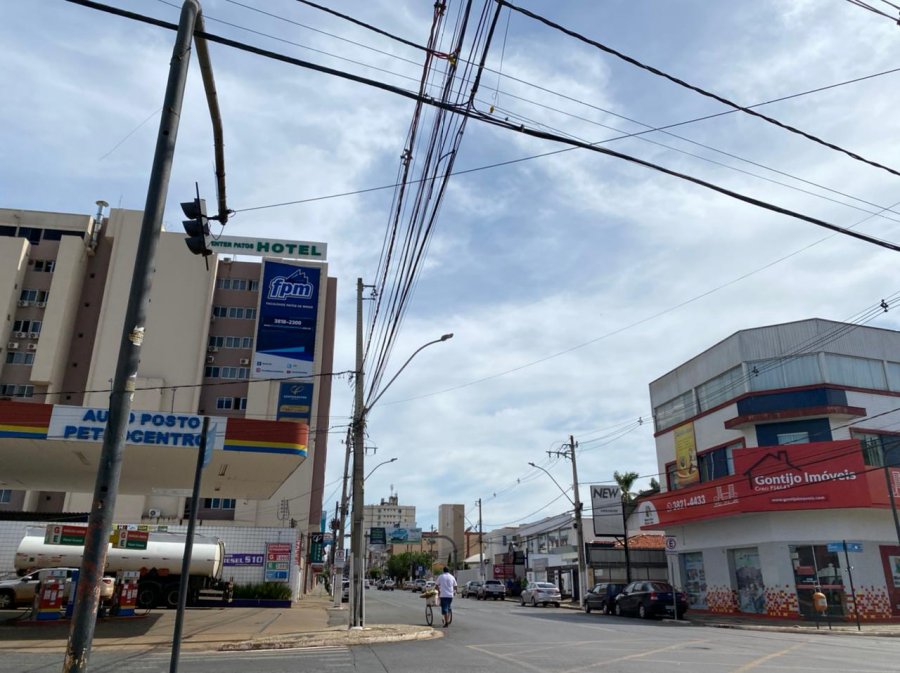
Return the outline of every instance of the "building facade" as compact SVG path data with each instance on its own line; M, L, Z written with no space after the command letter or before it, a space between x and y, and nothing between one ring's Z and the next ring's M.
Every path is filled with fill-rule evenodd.
M302 535L320 529L331 381L333 355L336 280L328 277L323 244L310 244L222 237L208 263L186 250L183 233L160 233L133 400L133 423L147 423L145 428L129 428L115 516L121 522L178 523L187 513L195 452L186 451L187 433L168 432L178 423L195 423L200 416L212 417L221 436L204 475L199 518L221 525L296 527ZM0 512L78 513L90 510L102 428L119 351L143 213L102 207L96 216L0 209L0 304L6 304L6 320L0 320L0 456L5 471L0 476ZM304 332L291 333L305 345L303 355L279 359L262 345L274 341L279 308L304 313ZM287 271L300 289L294 296L273 298L265 284L268 277ZM60 437L53 434L60 425L78 430ZM28 461L45 461L42 470L32 470ZM298 309L301 294L307 305Z
M438 538L436 551L438 562L451 565L465 558L465 507L461 504L443 504L439 506L438 519L438 533L446 538Z
M662 493L641 500L637 514L645 530L664 529L677 549L676 583L685 589L693 610L801 619L814 617L812 594L825 593L832 618L884 620L900 618L900 530L895 525L890 506L900 493L900 332L816 319L740 331L650 384Z
M416 524L416 509L414 505L400 505L398 494L392 493L387 499L382 498L379 504L364 505L364 529L368 532L372 527L395 528L414 528Z

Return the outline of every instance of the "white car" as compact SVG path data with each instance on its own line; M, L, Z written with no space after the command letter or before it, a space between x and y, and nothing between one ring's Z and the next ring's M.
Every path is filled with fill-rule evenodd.
M554 584L547 582L530 582L522 592L520 596L520 603L523 607L527 604L535 607L539 604L543 606L551 604L558 608L561 603L561 595L558 587Z

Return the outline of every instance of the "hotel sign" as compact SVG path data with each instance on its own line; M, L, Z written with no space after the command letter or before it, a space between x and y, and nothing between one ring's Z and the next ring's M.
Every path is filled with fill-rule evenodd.
M327 257L327 244L323 242L294 241L282 239L268 239L249 237L222 236L217 239L211 239L209 245L213 252L221 254L235 254L257 256L267 256L320 261L325 261Z

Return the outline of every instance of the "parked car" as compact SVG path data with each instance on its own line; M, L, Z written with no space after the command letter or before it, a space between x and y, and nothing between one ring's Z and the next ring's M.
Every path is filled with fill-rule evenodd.
M349 580L345 579L342 583L342 602L349 602L350 592L350 584Z
M665 616L675 616L676 607L673 603L673 588L669 583L661 581L638 581L627 585L617 597L615 604L615 614L620 616L632 614L644 619L653 618L661 618ZM677 617L682 619L688 608L686 597L683 592L675 592L675 600L677 604Z
M480 600L486 600L489 598L495 600L499 599L504 600L506 596L506 587L500 580L492 579L487 579L482 585L478 587L476 597Z
M460 591L460 595L465 598L472 597L477 597L478 590L481 585L482 584L480 580L470 580L463 585Z
M423 590L424 591L426 592L431 590L435 590L437 584L433 581L429 580L430 581L426 581Z
M395 583L393 579L385 579L379 588L386 591L394 591L395 587Z
M37 587L40 582L38 570L20 577L0 581L0 609L28 606L33 605ZM109 601L113 597L115 588L115 579L111 577L101 577L100 596L101 603ZM68 601L72 575L76 568L59 568L66 571L66 577L64 591L64 601Z
M595 610L605 614L613 614L614 610L616 596L622 592L626 585L623 583L613 583L606 582L596 584L585 594L584 603L584 610L587 614Z
M557 586L548 582L529 582L520 595L520 603L522 606L529 604L535 607L539 604L544 606L551 604L556 607L560 607L561 601L561 594Z
M412 583L411 590L420 592L424 590L426 582L425 578L418 578Z

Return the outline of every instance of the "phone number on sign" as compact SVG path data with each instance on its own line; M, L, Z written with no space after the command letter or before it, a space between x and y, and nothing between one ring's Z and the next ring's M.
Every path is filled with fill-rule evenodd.
M273 318L271 323L274 325L299 326L303 326L303 321L295 319Z
M692 497L673 500L666 504L666 511L674 511L684 509L688 507L706 504L706 495L697 495Z

